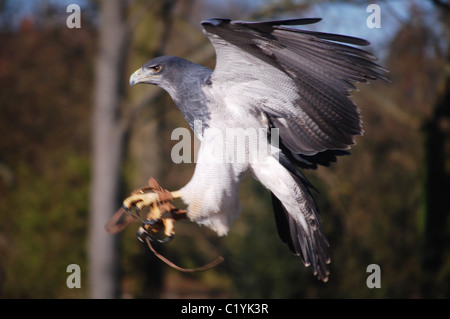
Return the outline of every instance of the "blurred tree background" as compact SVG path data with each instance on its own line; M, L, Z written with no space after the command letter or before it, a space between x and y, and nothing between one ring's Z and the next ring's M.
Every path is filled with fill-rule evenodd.
M247 179L241 187L243 211L227 237L217 238L211 231L186 221L179 222L176 239L158 250L183 267L196 267L219 255L225 256L225 262L212 270L191 274L180 273L163 264L134 237L138 224L132 224L119 236L111 236L113 253L106 263L113 264L104 280L110 280L109 293L93 293L92 280L93 259L104 254L93 243L98 228L93 227L95 178L101 178L95 168L108 163L95 160L95 133L104 117L99 112L99 84L107 80L100 76L99 59L107 53L100 25L106 26L104 1L22 1L0 0L0 298L84 298L107 296L123 298L186 298L197 297L290 298L450 298L450 5L446 0L412 1L376 1L381 7L382 28L370 30L366 25L368 1L301 1L269 0L265 1L155 0L117 1L118 14L126 37L115 70L118 81L110 113L117 142L115 158L119 165L112 179L117 188L111 198L102 198L115 208L132 189L145 185L148 177L153 176L167 189L177 189L190 180L195 164L174 164L169 160L172 147L178 142L169 139L173 128L187 126L169 96L160 89L143 85L128 89L128 76L149 59L162 54L177 55L214 68L214 50L201 31L199 20L219 16L242 20L275 18L320 17L324 19L314 30L343 33L363 37L374 43L369 49L382 59L380 63L389 69L391 83L376 81L352 94L363 114L365 135L358 138L351 156L339 159L339 164L306 173L320 193L314 194L321 210L324 228L331 245L331 276L328 283L319 283L278 238L269 195L257 182ZM81 29L70 29L66 26L67 4L76 3L81 7ZM68 264L78 264L81 268L81 289L69 289L66 285ZM368 289L366 267L377 263L381 268L381 289ZM353 29L349 29L349 21L354 21Z

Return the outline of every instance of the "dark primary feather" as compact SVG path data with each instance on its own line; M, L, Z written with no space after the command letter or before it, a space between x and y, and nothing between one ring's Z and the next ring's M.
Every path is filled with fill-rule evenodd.
M341 156L350 155L350 152L341 150L325 150L327 151L320 152L314 155L309 156L300 154L292 154L291 152L292 157L292 161L301 168L317 169L318 165L329 167L332 163L337 162L337 156Z
M322 20L321 18L303 18L299 19L295 19L275 20L259 22L245 21L233 20L235 21L227 20L232 22L234 24L241 24L247 26L251 28L255 28L260 30L265 29L270 31L270 28L274 26L287 25L296 25L294 26L302 25L313 24L318 22ZM221 21L228 19L211 19ZM203 22L209 21L208 19Z
M320 281L328 281L329 271L327 266L330 262L330 257L328 251L328 242L320 227L319 223L314 224L313 227L319 228L310 234L305 234L304 230L295 222L275 195L272 192L272 200L277 229L277 230L281 240L286 243L292 252L297 255L302 257L303 261L306 266L311 266L314 273Z

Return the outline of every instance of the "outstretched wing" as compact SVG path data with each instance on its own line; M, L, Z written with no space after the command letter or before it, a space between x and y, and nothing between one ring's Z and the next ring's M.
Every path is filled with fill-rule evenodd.
M217 58L216 66L211 78L212 83L221 86L225 94L238 94L251 107L264 111L269 117L273 126L279 128L281 141L292 153L311 156L324 151L348 149L354 142L353 136L363 133L359 111L349 97L349 91L355 88L352 83L382 78L386 70L375 63L376 58L372 54L348 44L364 46L370 44L365 40L347 36L301 30L287 26L315 23L321 19L302 19L256 22L233 21L226 19L210 19L202 22L205 33L215 47Z

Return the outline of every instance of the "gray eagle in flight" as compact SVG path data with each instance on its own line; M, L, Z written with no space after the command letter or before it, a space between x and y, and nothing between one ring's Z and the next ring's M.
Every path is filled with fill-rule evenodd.
M374 55L357 47L370 45L368 41L348 36L302 30L291 26L311 24L322 20L315 18L257 22L234 21L227 19L209 19L201 22L205 34L214 46L217 58L214 70L174 56L162 56L149 61L130 76L130 86L140 83L157 85L168 92L201 143L193 176L185 186L171 193L174 198L181 198L186 205L187 218L212 229L220 236L227 234L240 209L239 186L242 179L250 175L267 188L271 193L277 228L280 238L294 254L301 256L305 265L310 266L319 280L328 281L329 245L320 224L318 209L310 191L313 187L299 169L328 166L355 143L354 136L362 134L362 124L359 110L350 98L349 92L355 88L354 83L383 78L387 71L378 65ZM124 201L126 208L148 206L158 201L158 195L153 193L134 194ZM194 127L200 122L200 129Z

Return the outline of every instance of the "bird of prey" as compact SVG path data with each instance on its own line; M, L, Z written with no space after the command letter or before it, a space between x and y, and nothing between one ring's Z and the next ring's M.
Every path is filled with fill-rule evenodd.
M181 198L185 204L188 218L215 231L219 236L227 234L240 209L238 190L241 180L246 176L251 175L271 192L277 228L280 238L294 254L301 256L305 266L311 266L314 274L322 281L328 281L330 259L327 240L321 228L317 206L310 191L313 187L299 169L315 168L319 165L328 166L354 144L354 136L362 134L362 124L359 110L349 97L349 91L355 88L354 83L382 78L387 71L376 63L375 55L356 47L370 44L365 40L349 36L301 30L293 26L317 23L320 18L307 18L259 22L233 21L229 19L211 19L202 21L203 31L216 50L216 65L214 70L174 56L161 56L149 61L130 76L130 86L142 83L157 85L168 92L190 126L194 129L195 123L201 123L201 129L193 130L201 142L193 178L183 187L171 193L174 198ZM154 193L133 194L124 201L124 208L149 206L159 201L158 195ZM240 133L227 139L230 128ZM244 147L232 143L240 137ZM252 132L259 132L254 139Z

